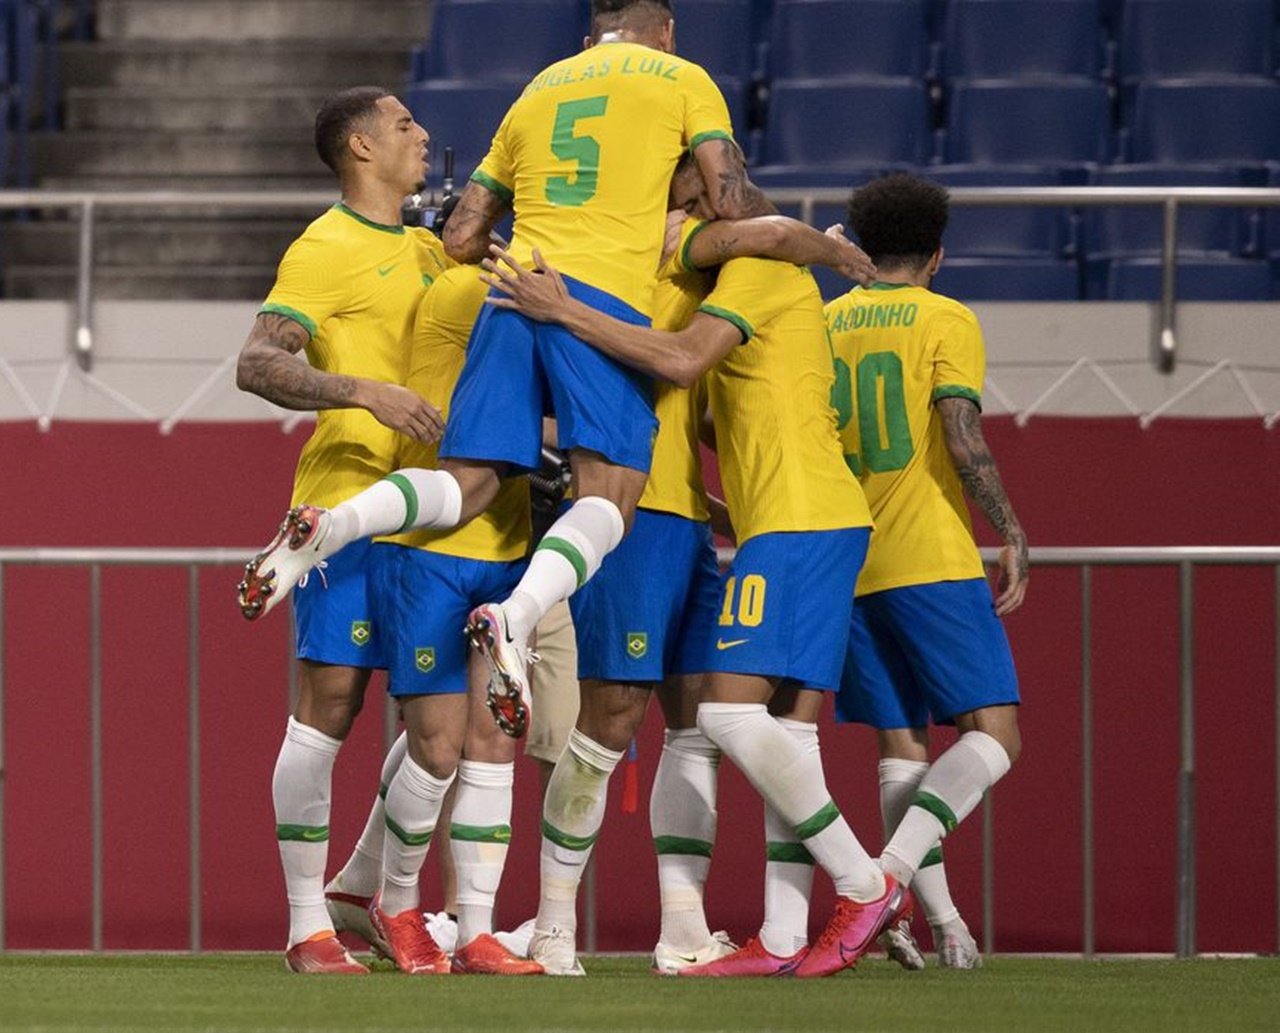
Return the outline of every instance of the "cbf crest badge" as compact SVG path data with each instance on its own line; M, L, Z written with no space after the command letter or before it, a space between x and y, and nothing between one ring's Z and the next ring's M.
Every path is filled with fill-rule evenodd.
M353 621L351 627L351 640L356 646L363 647L367 645L371 638L371 622L367 621Z
M628 656L634 660L638 660L644 657L647 653L647 633L641 632L628 632L626 645Z
M418 671L425 674L430 672L436 667L436 655L434 647L421 647L415 649L415 665Z

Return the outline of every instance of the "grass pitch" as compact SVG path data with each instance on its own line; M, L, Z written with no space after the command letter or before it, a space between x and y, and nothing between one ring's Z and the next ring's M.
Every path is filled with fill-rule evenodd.
M279 955L0 955L0 1031L147 1030L184 1031L365 1031L476 1030L522 1033L537 1031L802 1031L1050 1031L1274 1031L1280 1028L1280 960L1115 961L997 958L975 973L928 970L909 974L878 958L866 960L857 971L818 981L773 980L694 981L650 976L645 958L587 958L588 979L452 977L407 977L381 967L371 977L305 978L285 972Z

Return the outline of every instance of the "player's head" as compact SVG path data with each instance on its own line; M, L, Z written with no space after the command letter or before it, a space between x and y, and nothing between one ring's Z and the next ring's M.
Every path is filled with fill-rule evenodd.
M592 0L590 35L586 41L588 46L604 41L611 37L638 43L673 54L675 49L675 24L669 0Z
M374 180L396 190L402 195L419 191L427 172L426 149L429 136L405 106L385 88L374 86L360 86L343 91L326 98L317 114L315 124L315 141L318 154L344 184L356 176Z
M946 189L935 183L906 173L896 173L873 181L852 194L848 211L849 226L860 244L882 272L902 272L933 275L942 256L942 237L948 221L949 201Z
M706 184L692 151L685 151L677 163L670 186L670 210L683 210L687 216L713 222L717 217L715 210L711 203Z

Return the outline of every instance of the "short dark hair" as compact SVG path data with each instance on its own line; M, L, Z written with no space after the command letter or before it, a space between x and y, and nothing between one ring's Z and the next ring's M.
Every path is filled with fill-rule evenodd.
M610 31L639 22L644 23L658 23L670 20L673 16L670 0L592 0L591 11L591 33L594 37L605 31Z
M394 95L388 90L379 86L358 86L340 92L329 97L322 103L315 120L315 146L320 159L336 174L341 174L342 157L348 140L359 124L369 118L375 111L379 101L385 97Z
M900 265L921 266L941 245L949 214L949 199L947 190L939 184L905 173L895 173L876 180L854 191L849 203L848 214L849 225L861 246L876 264L888 267Z

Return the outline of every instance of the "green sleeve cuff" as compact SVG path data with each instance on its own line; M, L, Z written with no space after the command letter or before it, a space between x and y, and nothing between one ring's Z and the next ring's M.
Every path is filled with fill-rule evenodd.
M698 311L729 321L739 330L743 338L742 344L746 343L754 337L754 329L748 321L738 314L720 307L704 303L699 307Z
M981 412L982 408L981 397L979 393L967 387L956 385L945 385L935 388L930 399L935 402L943 398L955 397L964 398L974 403Z
M471 175L470 179L484 187L508 204L514 203L514 194L513 190L482 171L478 169Z
M692 154L695 150L703 143L713 140L727 140L734 143L732 134L723 130L712 130L697 134L692 138L689 145L689 149Z
M273 303L265 303L257 314L276 314L290 318L302 326L308 333L309 337L315 337L318 328L312 319L300 311L285 305Z
M691 272L699 271L699 267L691 259L691 247L695 238L709 226L710 222L702 222L693 229L684 242L680 255L680 267L686 271Z

